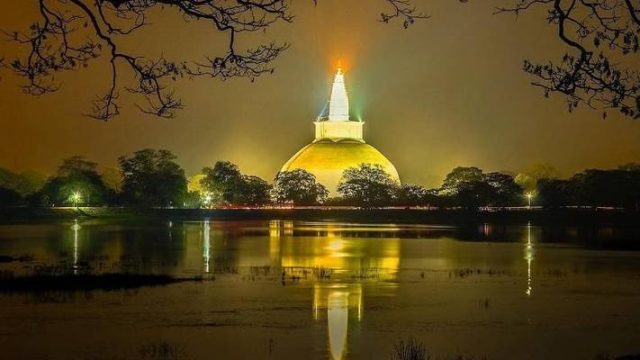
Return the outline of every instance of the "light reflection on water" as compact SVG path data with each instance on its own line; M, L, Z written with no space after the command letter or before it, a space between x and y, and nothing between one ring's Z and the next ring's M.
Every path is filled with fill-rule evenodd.
M69 264L74 275L88 267L97 272L169 273L178 276L202 275L215 281L194 285L194 292L209 288L218 297L236 299L229 303L213 303L205 296L185 314L171 307L168 317L173 324L194 311L203 313L202 320L217 323L224 314L239 323L237 332L244 333L243 323L255 318L240 311L217 310L209 315L212 306L240 307L250 314L253 298L260 298L266 308L288 309L290 302L304 305L307 315L289 326L313 323L314 339L323 338L317 358L345 359L364 358L363 353L383 344L388 348L396 334L418 336L427 330L430 339L439 339L437 333L444 332L441 349L458 349L461 344L471 344L484 334L463 335L467 328L495 335L504 333L503 323L522 333L517 340L537 351L540 345L530 339L529 334L549 323L558 328L565 325L567 315L555 313L556 299L580 301L569 310L586 319L597 313L604 293L609 300L627 303L626 281L640 270L640 257L634 252L591 251L593 245L606 246L601 240L583 244L570 234L584 234L583 230L567 229L559 242L558 232L534 226L499 226L488 224L466 228L427 225L359 224L325 222L261 221L224 221L203 219L199 221L135 224L118 224L96 221L75 221L71 224L0 226L0 255L33 255L35 262L27 264L0 264L0 268L19 272L37 265ZM489 339L467 350L494 358L506 358L499 345ZM293 306L274 320L262 319L262 325L273 329L297 315ZM599 325L610 329L617 324L603 313ZM269 338L269 354L286 345ZM163 297L179 299L170 286L161 291ZM532 326L523 330L519 318L524 313ZM623 307L614 311L633 317L637 312ZM219 347L238 339L221 336ZM300 353L289 356L282 352L280 358L299 358ZM214 326L209 331L216 335L223 331ZM597 230L597 234L612 234L616 232ZM252 351L238 347L237 351Z
M525 250L525 258L527 265L527 288L525 292L526 296L531 296L533 288L532 287L532 263L534 259L534 251L532 239L531 234L531 225L529 222L526 227L526 231L527 237L526 235Z

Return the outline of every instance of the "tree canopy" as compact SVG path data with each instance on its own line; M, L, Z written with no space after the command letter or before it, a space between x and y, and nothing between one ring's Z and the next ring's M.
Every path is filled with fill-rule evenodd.
M202 171L203 176L199 183L212 204L221 205L249 205L254 206L267 204L270 200L270 194L271 186L264 180L256 176L244 175L240 172L238 166L228 161L217 161L213 168L205 167Z
M338 192L342 195L346 202L358 206L367 208L385 206L390 204L395 197L396 189L398 185L384 169L380 165L374 164L360 164L359 166L345 170L337 188Z
M38 195L38 201L43 204L48 205L99 205L107 203L110 199L111 193L106 186L101 175L97 169L97 164L80 156L74 156L64 160L57 170L56 174L48 179L41 190Z
M523 201L523 190L521 186L516 183L514 177L508 174L501 173L497 172L485 173L480 169L476 167L455 167L445 178L442 186L439 190L439 194L447 198L450 205L468 208L472 209L484 206L496 206L500 207L521 205Z
M636 164L628 164L612 170L588 169L567 179L540 179L537 189L540 205L549 208L556 208L566 206L605 207L616 207L636 210L640 208L640 166Z
M118 159L122 175L121 195L124 202L131 205L152 206L181 206L187 194L187 182L184 171L175 161L176 156L168 150L146 149L134 152L132 156L123 156Z
M281 171L276 176L272 192L272 196L275 202L281 204L290 203L294 205L313 205L323 203L326 199L328 195L327 189L316 181L316 177L312 174L302 169L296 169L289 171Z

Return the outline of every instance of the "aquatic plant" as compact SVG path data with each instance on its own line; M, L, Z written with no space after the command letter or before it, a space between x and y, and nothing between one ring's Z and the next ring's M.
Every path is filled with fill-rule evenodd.
M401 339L397 341L394 345L393 350L391 356L391 360L427 360L431 358L427 353L423 343L418 341L413 337L409 337L406 341Z
M177 360L185 357L185 347L181 345L164 341L160 341L162 342L148 344L140 347L138 352L141 360Z

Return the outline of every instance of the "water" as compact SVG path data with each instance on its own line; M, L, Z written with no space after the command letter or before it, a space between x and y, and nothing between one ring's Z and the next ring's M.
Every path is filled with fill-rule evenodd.
M594 359L599 355L640 354L640 258L638 229L621 228L543 228L532 226L499 226L489 225L458 227L427 225L351 224L325 222L253 221L201 221L117 224L112 222L93 221L0 226L0 255L23 257L24 261L0 263L0 269L24 275L44 266L55 266L75 272L125 272L165 274L181 277L203 276L204 280L125 291L97 291L68 294L0 294L0 359L388 359L396 341L413 337L422 342L434 358L466 357L496 359Z

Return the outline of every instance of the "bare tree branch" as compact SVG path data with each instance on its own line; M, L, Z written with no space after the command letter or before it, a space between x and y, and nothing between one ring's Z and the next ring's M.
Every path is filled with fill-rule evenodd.
M536 64L528 60L524 61L524 70L539 79L531 84L543 89L546 97L555 92L565 95L570 112L581 103L595 109L601 109L605 118L608 109L617 108L622 114L634 118L640 118L640 74L637 67L638 61L640 24L638 20L640 5L639 0L517 0L515 6L497 9L498 13L509 12L519 14L535 6L545 6L548 10L548 22L557 27L559 39L568 46L570 51L564 55L560 63L550 61L545 64Z
M236 38L242 33L264 31L277 22L292 22L294 17L290 12L290 0L33 0L38 4L39 14L27 33L11 32L5 34L8 39L27 49L27 54L3 65L26 79L23 89L26 94L41 95L55 91L61 86L55 79L58 73L88 66L90 60L102 56L108 57L111 76L111 80L104 94L96 98L89 116L101 120L108 120L120 114L119 90L123 89L143 99L142 105L136 105L142 112L168 118L175 116L175 111L182 108L182 103L168 87L169 83L185 77L205 76L216 78L246 77L252 80L263 74L274 72L273 63L290 45L273 43L263 44L251 49L238 50ZM202 61L173 61L162 57L154 59L135 54L121 47L121 39L148 25L147 11L160 7L170 8L182 14L185 20L199 20L209 22L216 31L226 34L227 40L226 50L223 54L204 56ZM403 18L405 28L415 21L426 17L414 9L407 0L383 0L395 10L383 16L384 23L396 18ZM122 70L132 73L135 80L134 84L123 84ZM70 36L76 31L81 32L82 36Z
M380 21L386 23L397 18L401 18L403 21L403 27L406 29L417 20L422 19L428 19L429 16L416 10L409 0L386 0L390 6L391 10L387 12L382 12L380 15Z

